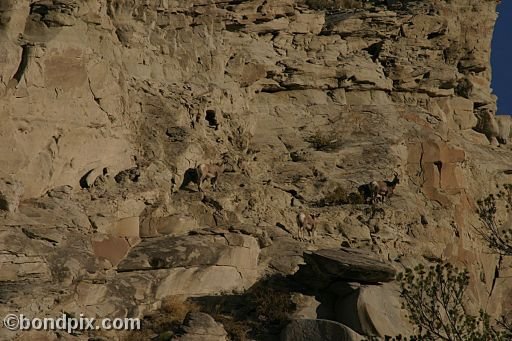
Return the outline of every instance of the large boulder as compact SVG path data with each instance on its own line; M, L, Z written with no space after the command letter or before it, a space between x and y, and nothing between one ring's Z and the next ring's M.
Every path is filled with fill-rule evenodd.
M376 283L392 281L395 277L396 271L391 265L362 250L347 248L342 248L338 249L325 249L312 252L304 252L304 259L307 264L298 271L297 276L300 280L315 287L322 289L339 280L366 283Z
M200 312L190 312L187 316L184 322L184 328L185 334L176 339L180 341L227 341L227 333L222 325L218 323L208 314Z
M0 210L3 210L11 212L15 212L17 209L24 191L23 183L7 177L5 178L0 178Z
M344 296L339 296L335 306L336 320L361 334L379 336L377 337L394 336L400 334L407 334L410 328L406 321L405 311L401 309L401 303L399 299L399 291L395 284L391 283L386 283L382 285L363 285Z
M319 319L299 319L291 322L285 327L281 333L281 341L358 341L363 340L363 337L344 325L334 321Z
M202 295L215 294L228 291L239 291L250 287L255 281L257 277L257 267L260 250L257 240L253 237L234 233L206 231L201 230L202 234L174 237L158 237L144 240L130 251L126 257L118 266L118 272L134 272L150 270L154 273L156 285L156 297L160 298L170 295Z
M176 214L163 217L153 217L149 216L142 220L140 233L141 237L152 237L160 235L184 235L193 230L196 230L200 228L196 219L190 216L181 214Z

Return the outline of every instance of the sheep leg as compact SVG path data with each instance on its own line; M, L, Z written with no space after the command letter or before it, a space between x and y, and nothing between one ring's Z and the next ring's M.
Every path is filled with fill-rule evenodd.
M200 192L204 192L201 186L205 179L204 178L200 178L198 182L198 189Z
M215 191L217 190L217 177L215 177L211 179L211 184L214 192Z
M310 231L308 228L308 234L309 242L311 243L315 243L314 238L314 230L311 229Z

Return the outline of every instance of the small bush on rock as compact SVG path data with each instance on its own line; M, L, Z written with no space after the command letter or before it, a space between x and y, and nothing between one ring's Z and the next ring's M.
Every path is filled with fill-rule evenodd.
M198 305L185 299L181 296L167 296L161 300L161 306L159 310L144 317L142 321L142 325L140 330L133 331L128 334L126 340L148 340L155 334L167 334L172 335L177 331L179 331L186 317L189 312L196 312L200 310Z
M502 323L492 323L488 314L481 309L478 316L474 316L468 313L465 306L467 299L465 293L470 280L467 270L458 270L448 263L432 266L427 269L420 265L413 269L407 269L405 273L399 274L397 279L401 282L401 296L404 300L404 307L409 311L409 319L417 328L417 334L409 338L398 336L386 340L407 340L414 341L418 340L477 341L501 341L510 340L512 335L507 327L506 321Z
M352 204L364 204L364 198L358 193L353 192L349 193L341 186L337 186L332 192L330 192L317 202L317 206L321 207L330 206L334 206Z
M317 132L307 139L307 140L312 146L315 150L328 152L337 150L337 149L341 148L342 144L341 140L339 138L336 133L332 132L333 133L325 132Z
M268 321L274 323L281 323L286 321L289 319L289 315L293 310L295 306L291 299L291 294L283 289L270 287L262 285L260 286L256 286L252 288L249 294L252 302L256 309L256 315L259 320Z
M489 247L496 252L502 255L512 255L512 229L506 229L501 227L498 223L496 219L497 208L496 203L497 198L505 201L506 208L509 213L512 211L512 185L507 184L496 196L492 194L485 198L477 202L478 207L477 210L479 217L483 224L483 227L475 228L478 234L487 242Z
M199 311L199 307L195 304L186 300L179 296L171 295L173 296L168 296L162 299L161 306L160 310L165 314L167 319L171 322L176 322L180 324L183 322L186 316L190 312L194 312Z

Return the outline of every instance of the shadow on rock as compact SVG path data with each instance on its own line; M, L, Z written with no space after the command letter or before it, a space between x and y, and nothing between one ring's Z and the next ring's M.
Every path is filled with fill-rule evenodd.
M179 189L182 190L186 190L190 192L194 192L193 190L187 187L190 183L192 183L197 184L199 180L198 177L197 170L194 168L188 168L185 172L183 177L183 181Z

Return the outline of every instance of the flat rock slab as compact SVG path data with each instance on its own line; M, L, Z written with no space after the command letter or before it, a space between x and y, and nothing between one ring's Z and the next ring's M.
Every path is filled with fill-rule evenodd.
M396 275L396 271L390 264L378 259L367 251L348 248L342 248L338 249L325 249L312 252L304 252L304 259L306 263L307 272L314 277L329 281L340 280L353 282L370 283L388 282L394 280Z
M319 319L298 319L291 322L285 327L281 333L281 341L358 341L363 340L363 337L343 324L334 321Z
M252 237L234 233L212 233L173 237L158 237L144 240L131 250L124 260L118 265L118 271L150 270L159 269L171 269L181 267L187 268L191 267L215 265L224 266L232 266L241 269L256 269L260 250L257 240Z

